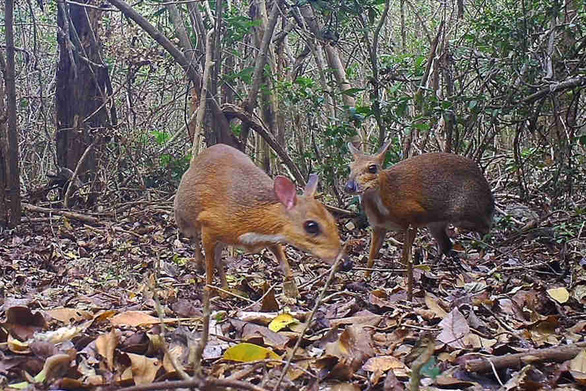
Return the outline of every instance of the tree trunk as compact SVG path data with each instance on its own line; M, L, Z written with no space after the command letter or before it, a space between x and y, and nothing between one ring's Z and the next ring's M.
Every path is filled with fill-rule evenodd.
M7 119L5 103L5 81L6 68L3 53L0 51L0 71L2 78L0 82L0 227L4 227L8 226L9 218L10 201L8 197L8 155L7 132Z
M1 198L0 204L3 204L9 208L0 207L0 211L3 209L8 212L7 217L0 216L0 223L6 221L10 227L18 226L21 220L20 176L19 167L19 152L17 126L16 108L15 70L13 22L14 10L14 4L13 0L6 0L5 5L5 23L6 53L7 57L4 72L4 77L6 86L7 104L7 152L0 151L0 160L8 159L7 165L0 163L0 171L4 171L0 176L0 186L5 181L6 185L0 193ZM4 94L0 94L2 99Z
M100 54L101 46L96 33L101 11L72 4L66 4L63 0L59 0L57 20L59 29L57 37L59 48L59 60L56 77L56 115L57 125L56 140L57 160L59 166L75 170L82 155L89 145L96 142L103 133L104 128L115 125L108 111L107 93L109 82L108 68L103 62ZM95 178L96 156L100 149L100 143L96 143L96 147L81 164L80 170L82 182ZM92 186L89 202L92 203L100 190L98 187ZM93 0L80 0L89 5Z

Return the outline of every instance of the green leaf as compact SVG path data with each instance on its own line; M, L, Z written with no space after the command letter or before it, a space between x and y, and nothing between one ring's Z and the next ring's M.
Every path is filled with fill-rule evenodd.
M241 362L248 362L269 359L278 359L282 358L270 349L263 347L250 343L244 342L231 347L225 351L223 358L226 360Z
M284 328L296 323L299 323L297 319L293 318L293 316L287 313L282 313L284 314L280 314L276 317L269 323L268 328L272 331L277 332L283 329Z
M30 385L27 381L24 382L9 384L8 387L13 389L17 389L22 390L20 389L25 389Z
M411 127L417 129L421 131L427 131L431 128L429 124L425 123L415 123L411 125Z
M435 357L432 357L421 369L420 373L424 376L430 378L434 379L441 374L441 369L437 366L437 362Z
M343 93L341 94L352 96L356 96L357 93L366 90L363 88L351 88L341 92Z

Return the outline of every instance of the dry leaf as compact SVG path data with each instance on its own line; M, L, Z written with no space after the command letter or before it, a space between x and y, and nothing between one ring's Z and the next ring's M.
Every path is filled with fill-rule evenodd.
M33 378L36 383L43 383L43 382L58 378L64 375L69 369L71 358L68 354L57 354L50 357L45 361L42 371Z
M28 307L16 306L6 309L6 317L7 319L5 325L13 336L22 341L28 340L33 337L34 333L46 328L46 323L43 315L39 312L32 312Z
M143 311L129 311L115 315L110 320L111 324L115 326L128 326L135 327L139 326L159 323L159 319Z
M442 329L441 333L437 337L438 340L456 349L463 349L466 347L465 338L470 332L470 328L463 314L456 307L438 324Z
M570 368L572 371L581 372L585 374L586 374L586 349L583 349L579 354L570 361Z
M438 317L443 319L447 316L447 312L439 305L437 297L429 293L426 293L425 298L425 303L430 310Z
M570 295L566 288L562 287L557 287L559 288L555 288L549 289L547 291L548 295L554 300L559 303L562 304L567 302L570 296Z
M136 385L152 383L156 377L158 370L161 368L162 364L159 359L146 357L146 356L129 353L127 354L131 361L131 366L133 379Z
M97 351L100 355L106 359L107 363L109 369L114 370L114 353L115 349L118 344L119 339L118 335L113 328L108 334L102 334L97 338L95 343Z
M271 289L263 298L260 311L263 312L271 312L278 311L280 307L275 297L275 290ZM264 284L263 290L265 294L270 287L266 281ZM289 285L293 284L294 287L295 285L294 281L289 281ZM283 284L286 285L287 281Z
M17 354L29 354L30 352L29 344L26 342L19 341L19 340L15 338L8 334L7 345L10 351Z
M367 361L362 367L363 370L371 372L381 371L384 372L388 371L390 369L404 368L406 367L404 363L398 359L392 356L379 356L368 359Z
M92 319L94 317L90 312L86 311L69 308L58 308L54 309L48 310L44 312L52 318L64 323L70 324L69 323Z
M287 343L289 342L290 338L284 335L284 333L277 333L264 326L253 323L245 322L235 319L230 319L230 322L236 330L240 332L242 339L248 342L259 345L266 345L278 349L285 349Z
M328 389L331 391L360 391L360 387L358 385L351 383L338 383L333 385Z
M82 333L86 328L82 326L65 326L53 331L48 331L44 333L36 333L34 337L35 340L46 341L57 344L72 340L75 337Z
M365 361L375 355L372 338L373 331L372 328L366 328L361 325L350 326L344 330L337 341L327 344L325 349L327 354L319 360L317 364L321 367L328 367L332 364L330 376L337 379L347 379L351 378L355 371L360 368Z
M483 349L489 348L493 346L497 343L497 339L488 339L484 338L472 333L470 333L464 337L464 341L465 345L472 347L474 349L480 349L485 348Z
M171 373L175 373L176 371L172 361L170 355L174 360L179 369L184 369L182 364L181 359L186 354L187 348L186 346L178 344L173 345L175 346L170 347L164 355L163 360L163 366L166 372Z
M362 367L363 371L373 372L371 379L371 383L374 385L378 384L379 381L383 374L387 372L390 369L406 369L405 364L398 359L392 356L378 356L368 359L367 361Z

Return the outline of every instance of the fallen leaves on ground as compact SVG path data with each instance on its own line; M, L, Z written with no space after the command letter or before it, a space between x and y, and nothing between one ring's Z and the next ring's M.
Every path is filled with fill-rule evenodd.
M528 356L517 366L500 371L466 372L465 361L477 357L496 357L536 349L583 343L585 334L586 263L582 246L568 252L565 246L530 242L510 230L496 230L490 247L467 239L459 260L445 259L432 263L435 251L428 235L417 238L415 259L426 263L416 268L415 300L407 302L403 274L378 271L367 282L362 271L339 272L293 358L281 389L402 390L408 387L416 369L421 387L438 388L499 388L501 381L507 389L576 387L586 385L586 345L573 359L540 361ZM148 208L141 206L127 208L116 220L104 216L104 227L94 228L71 220L24 226L10 234L0 232L0 285L5 296L0 300L0 388L93 389L107 386L120 387L181 378L179 371L193 372L189 357L200 338L204 276L196 270L190 243L177 239L176 229L164 207ZM297 301L286 300L282 294L283 279L271 254L249 255L224 252L231 287L243 297L213 298L210 340L203 353L203 372L210 377L235 378L271 389L275 385L323 285L329 266L287 247L300 296ZM359 267L368 249L368 231L353 228L343 232L351 258ZM376 268L397 268L400 251L389 242L384 245Z

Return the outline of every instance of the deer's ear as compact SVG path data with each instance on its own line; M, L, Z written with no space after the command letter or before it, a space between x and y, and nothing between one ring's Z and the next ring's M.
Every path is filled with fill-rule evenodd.
M347 145L349 150L352 154L355 157L363 155L362 151L361 151L357 148L355 146L352 142L348 142L348 144Z
M288 210L292 209L296 204L297 198L296 189L294 184L289 178L282 176L277 176L274 181L274 190L276 195L278 199L286 208Z
M319 179L317 174L310 174L309 178L304 191L304 195L313 197L316 191Z
M385 156L392 142L392 140L389 140L382 145L376 153L376 158L381 161L384 161Z

